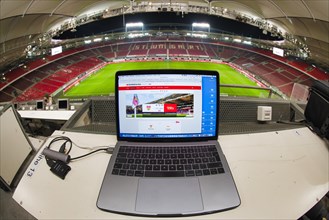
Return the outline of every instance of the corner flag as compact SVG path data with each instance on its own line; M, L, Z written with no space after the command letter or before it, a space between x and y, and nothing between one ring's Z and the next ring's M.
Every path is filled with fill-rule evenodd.
M139 103L139 100L137 94L134 94L132 102L132 104L134 107L135 109Z

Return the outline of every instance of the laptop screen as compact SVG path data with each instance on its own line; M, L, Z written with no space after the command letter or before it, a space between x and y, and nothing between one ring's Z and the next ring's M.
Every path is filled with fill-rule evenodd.
M149 70L145 71L119 71L116 75L116 96L117 118L117 134L119 140L129 140L134 139L138 140L155 139L169 140L176 139L194 140L199 139L217 139L218 130L219 88L219 77L218 73L213 71L177 70Z

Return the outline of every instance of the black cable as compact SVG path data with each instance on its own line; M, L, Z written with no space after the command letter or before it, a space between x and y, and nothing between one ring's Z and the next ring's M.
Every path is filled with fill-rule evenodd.
M112 147L100 148L91 152L88 153L71 159L69 154L72 148L72 144L80 148L83 148L73 143L73 142L70 138L63 136L59 136L50 141L49 145L44 149L43 153L44 153L47 165L50 167L50 171L62 179L66 179L65 178L67 174L71 169L71 167L67 164L71 161L73 161L82 158L100 151L105 151L109 153L113 153L113 149ZM58 141L64 141L61 146L58 152L54 151L50 149L51 145ZM66 149L67 145L69 142L69 146L68 150Z
M67 154L69 154L72 148L72 143L73 143L71 139L67 137L63 136L58 136L60 137L55 137L49 144L47 148L50 149L50 146L54 143L58 141L64 141L64 142L61 146L59 152ZM69 143L69 148L67 152L65 152L66 144Z
M304 120L296 122L286 121L278 120L277 123L285 124L290 125L298 125L307 126L306 121Z
M299 122L291 122L281 121L277 121L277 123L292 125L302 125L306 127L311 131L322 138L324 137L323 134L321 134L320 130L308 123L306 120L303 120Z
M51 141L47 147L49 150L51 146L51 145L59 141L64 141L59 150L60 153L67 154L67 156L70 152L73 144L75 145L71 139L65 136L60 136L56 137ZM112 153L114 148L108 147L104 148L101 148L88 153L74 158L70 158L69 161L71 161L79 159L90 155L100 151L105 151L109 153ZM47 159L47 164L50 166L52 166L55 161L48 159L50 158L45 158ZM69 144L69 149L65 152L67 144L68 142Z

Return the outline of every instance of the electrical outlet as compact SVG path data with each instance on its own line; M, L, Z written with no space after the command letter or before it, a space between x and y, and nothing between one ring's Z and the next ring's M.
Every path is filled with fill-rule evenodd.
M270 106L258 106L257 113L257 120L260 121L271 121L272 119L272 107Z

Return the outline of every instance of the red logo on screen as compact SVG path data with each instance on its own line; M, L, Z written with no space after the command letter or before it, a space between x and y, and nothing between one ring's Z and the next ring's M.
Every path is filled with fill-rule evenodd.
M176 113L177 111L177 105L175 104L164 104L164 112L172 113Z

